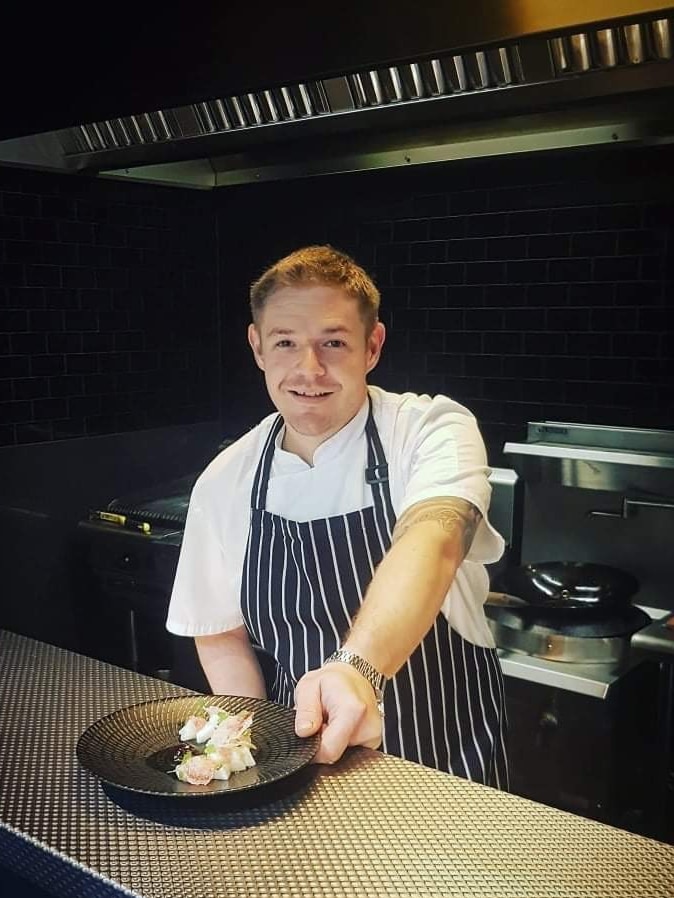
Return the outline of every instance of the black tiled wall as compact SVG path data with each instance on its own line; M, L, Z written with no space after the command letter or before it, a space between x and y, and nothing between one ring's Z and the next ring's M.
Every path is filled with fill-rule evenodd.
M371 380L391 389L449 393L477 413L495 463L505 440L523 438L526 421L540 418L655 428L674 428L674 377L672 355L674 151L670 148L610 149L463 162L431 167L318 178L237 188L224 194L219 220L227 340L235 345L228 357L225 386L227 407L249 422L267 408L260 380L244 342L247 285L270 261L305 243L328 242L349 252L373 273L382 293L382 317L389 329L384 358Z
M218 348L216 287L216 234L212 195L202 192L0 168L0 446L136 430L212 419L219 415Z

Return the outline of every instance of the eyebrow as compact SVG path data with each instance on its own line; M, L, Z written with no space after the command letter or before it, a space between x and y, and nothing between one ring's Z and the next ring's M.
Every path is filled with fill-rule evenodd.
M337 334L349 334L352 332L349 328L340 325L341 326L327 327L321 332L321 336L325 336ZM276 327L271 330L267 333L267 337L278 336L287 336L292 335L296 332L293 329Z

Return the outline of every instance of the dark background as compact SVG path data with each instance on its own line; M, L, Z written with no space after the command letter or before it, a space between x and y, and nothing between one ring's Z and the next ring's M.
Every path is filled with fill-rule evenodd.
M91 506L204 465L222 437L239 435L269 409L261 377L245 343L248 284L277 257L303 244L327 242L350 253L372 273L382 293L382 317L389 331L383 359L371 380L391 390L445 392L469 406L479 419L493 465L503 464L503 441L524 438L527 420L547 419L659 428L674 428L672 345L674 151L671 147L613 148L490 159L227 188L206 192L0 168L0 540L3 583L0 624L66 645L74 643L66 553L75 524Z

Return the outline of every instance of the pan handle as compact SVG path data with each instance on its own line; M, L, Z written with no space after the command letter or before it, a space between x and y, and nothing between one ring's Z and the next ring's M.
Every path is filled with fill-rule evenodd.
M587 512L588 516L610 517L613 518L626 519L635 515L639 508L650 508L674 510L674 503L668 502L658 502L623 498L620 511L600 510L591 510Z

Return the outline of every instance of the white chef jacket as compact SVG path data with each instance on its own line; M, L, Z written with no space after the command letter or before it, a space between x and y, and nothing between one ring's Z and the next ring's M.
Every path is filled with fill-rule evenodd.
M467 409L447 397L391 393L369 385L374 418L388 463L391 500L397 517L416 502L437 497L459 497L472 503L482 515L471 549L461 565L442 606L442 611L460 636L477 645L495 646L482 609L490 585L484 565L498 560L503 553L504 541L487 520L491 490L485 448L475 418ZM243 626L240 593L250 517L252 480L266 439L277 414L273 414L220 453L198 478L191 495L181 552L168 612L167 630L182 636L213 635ZM269 478L266 511L299 522L340 515L373 505L372 491L363 474L367 465L367 442L365 430L369 404L366 400L354 419L316 449L312 465L281 448L284 432L279 433Z

